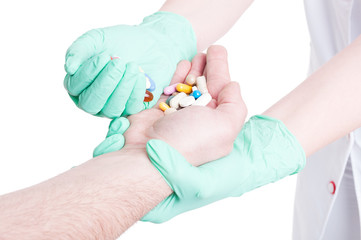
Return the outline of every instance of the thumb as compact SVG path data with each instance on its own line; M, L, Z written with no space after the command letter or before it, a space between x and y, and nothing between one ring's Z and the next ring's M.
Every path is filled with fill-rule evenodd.
M229 83L220 91L220 92L217 99L218 105L216 109L216 110L221 112L224 114L232 116L233 117L231 118L239 124L243 123L247 114L247 109L240 92L240 87L238 83L233 81Z
M127 129L129 128L130 124L129 120L127 118L123 117L119 117L112 120L109 126L109 129L106 137L109 137L115 134L124 134Z
M95 148L93 152L93 157L96 157L103 154L111 152L117 151L123 148L125 141L124 137L122 134L118 133L119 134L115 134L108 137Z
M225 48L221 46L214 45L208 48L207 53L206 71L205 73L207 81L207 86L208 90L212 97L212 98L217 99L220 92L230 81L230 76L228 62L227 58L228 56L227 52Z
M94 29L87 32L74 41L68 49L66 54L65 69L69 75L73 75L77 70L83 62L102 51L103 37L103 33L101 29Z
M170 83L170 85L179 83L183 83L187 75L191 68L191 64L189 61L185 60L181 60L177 65L176 70L174 74Z
M187 196L196 196L199 190L199 185L197 180L200 173L198 168L193 166L176 150L166 143L160 140L154 139L148 141L146 148L149 158L154 167L158 170L168 184L179 198L183 198Z
M141 221L145 222L162 223L169 220L175 216L181 213L183 211L180 211L179 207L177 208L178 204L179 206L179 201L177 196L173 193L165 199L160 203L144 216L142 217Z

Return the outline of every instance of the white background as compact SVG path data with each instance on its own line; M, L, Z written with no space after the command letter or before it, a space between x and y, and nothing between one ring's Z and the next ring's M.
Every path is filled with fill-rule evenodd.
M66 49L76 38L88 30L95 28L119 24L136 24L141 22L142 18L158 10L163 1L157 0L109 0L97 1L91 0L33 1L17 0L0 2L0 108L0 195L41 182L91 158L93 149L105 136L109 120L91 116L76 108L68 96L63 86L64 71L63 66ZM309 38L301 0L257 0L226 36L216 42L228 48L231 75L233 80L240 82L243 96L249 109L249 116L262 112L299 84L306 76L308 64ZM248 193L239 198L227 199L203 208L181 215L166 223L160 225L139 222L124 234L120 239L239 239L291 239L293 207L296 177L292 176Z

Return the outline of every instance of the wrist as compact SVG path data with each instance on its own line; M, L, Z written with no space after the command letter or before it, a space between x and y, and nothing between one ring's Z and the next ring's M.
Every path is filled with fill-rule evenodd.
M88 168L92 168L95 172L87 175L93 176L92 182L100 186L103 186L101 191L104 199L101 204L108 214L106 218L102 216L105 220L104 224L113 229L118 229L119 232L123 232L135 222L139 220L165 198L173 192L161 175L150 162L144 146L135 144L129 145L128 143L122 150L102 155L89 161L90 165ZM111 219L108 221L105 219Z
M120 188L124 188L123 183L123 178L126 177L129 181L128 185L132 186L130 193L136 195L136 199L142 204L133 207L140 209L139 210L139 218L146 214L160 202L172 193L172 190L155 167L151 164L144 144L126 144L123 149L117 152L116 155L117 167L111 170L116 172L115 174L120 175ZM138 208L141 206L141 209Z
M139 183L140 182L143 184L139 187L153 189L150 193L154 196L158 195L161 200L173 192L171 190L157 170L153 166L150 161L144 144L126 144L123 149L115 153L115 160L118 166L112 170L120 174L128 176L135 182ZM149 199L149 196L144 196L143 199ZM153 192L155 186L159 189ZM123 167L126 166L126 168Z
M306 163L305 153L302 147L296 138L288 129L283 122L278 119L264 115L256 115L251 117L249 121L244 126L238 137L238 147L242 152L248 149L247 154L250 159L262 159L268 163L264 167L275 167L277 177L274 179L280 178L297 173L303 169Z
M184 17L178 14L172 12L162 11L157 12L144 18L140 26L149 26L156 31L161 34L161 36L165 37L166 45L169 45L169 47L174 53L173 57L177 63L181 60L187 60L191 61L197 52L197 43L196 36L191 23ZM173 51L177 50L177 52Z

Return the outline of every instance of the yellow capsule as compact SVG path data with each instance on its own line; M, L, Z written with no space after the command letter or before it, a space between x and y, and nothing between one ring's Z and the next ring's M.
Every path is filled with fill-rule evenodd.
M183 92L188 94L192 92L192 86L190 86L185 84L179 83L176 87L177 91L179 92Z
M164 102L160 102L159 107L162 111L165 111L170 108L170 106Z

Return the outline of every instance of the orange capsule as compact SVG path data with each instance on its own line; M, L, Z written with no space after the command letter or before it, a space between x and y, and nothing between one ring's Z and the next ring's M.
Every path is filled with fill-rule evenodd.
M149 102L153 100L153 95L150 91L146 90L145 97L144 98L144 102Z
M177 91L179 92L183 92L188 94L192 92L192 86L190 86L186 84L179 83L176 87Z
M159 107L162 111L165 111L170 108L170 106L164 102L160 102Z

